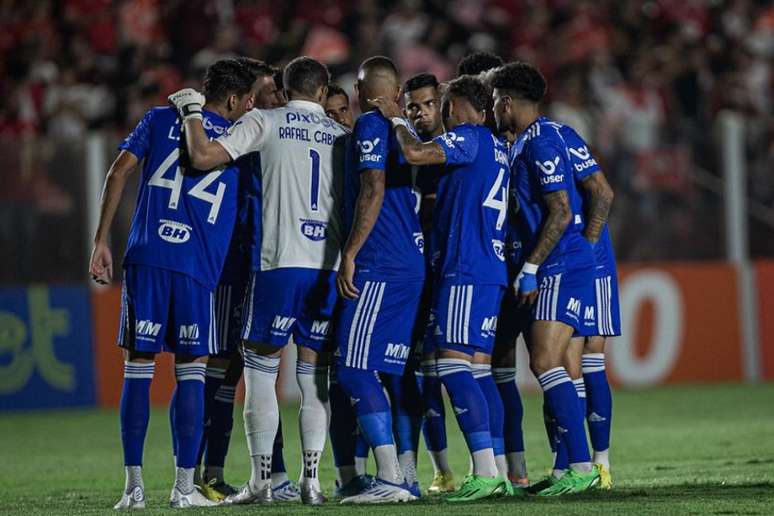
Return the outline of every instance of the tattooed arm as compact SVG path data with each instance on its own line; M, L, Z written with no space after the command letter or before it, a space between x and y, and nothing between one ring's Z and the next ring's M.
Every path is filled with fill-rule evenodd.
M563 190L558 190L545 194L543 197L548 209L548 214L539 235L538 240L534 249L528 258L527 262L540 266L554 248L564 233L572 219L572 215L567 191Z
M446 161L446 155L443 148L437 143L431 141L425 143L415 138L405 126L398 126L396 129L396 137L402 152L406 160L409 164L418 166L427 165L444 164Z
M383 203L385 191L385 172L377 169L365 169L360 174L360 190L357 198L353 223L349 236L344 248L337 278L337 284L340 295L349 299L354 299L358 297L359 291L355 286L353 281L355 269L354 260L370 234L377 220Z
M590 201L587 214L586 228L583 235L592 243L596 243L607 220L614 197L613 191L602 172L597 171L584 178L581 182L582 187L590 194Z

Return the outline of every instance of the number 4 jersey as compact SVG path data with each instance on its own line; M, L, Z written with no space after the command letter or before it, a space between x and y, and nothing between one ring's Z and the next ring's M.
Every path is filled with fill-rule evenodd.
M446 157L446 163L440 176L434 212L433 241L438 258L434 257L435 277L445 283L458 284L481 284L506 285L505 242L508 192L510 175L507 150L497 138L484 126L464 124L432 140L443 147Z
M235 166L204 172L187 168L181 161L181 125L174 108L160 107L149 110L133 131L119 147L144 160L136 210L132 221L124 265L137 264L171 270L185 274L210 290L216 287L228 249L235 222L237 204L238 172ZM231 122L212 112L204 111L203 125L207 134L212 139L224 134Z

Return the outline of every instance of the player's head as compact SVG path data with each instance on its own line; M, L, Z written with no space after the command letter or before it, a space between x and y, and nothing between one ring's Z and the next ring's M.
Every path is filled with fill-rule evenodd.
M380 96L387 97L397 101L400 95L400 83L399 74L395 65L389 58L382 56L375 56L365 60L359 67L356 86L361 112L366 112L375 108L367 101Z
M276 94L277 98L276 101L280 107L288 103L287 97L284 86L283 77L283 70L277 69L274 75L274 79L276 90Z
M474 52L462 58L457 65L457 76L468 75L476 76L482 73L501 66L504 64L503 59L494 53L486 52Z
M486 120L486 112L490 96L488 88L479 80L472 76L464 75L449 82L443 94L442 111L445 129L451 130L458 125L466 123L483 125Z
M343 126L351 129L353 125L353 116L350 107L349 97L344 89L339 86L331 83L328 88L326 102L324 106L327 115Z
M276 68L260 60L247 57L241 57L236 60L253 72L257 77L256 82L254 107L260 109L268 109L280 107L282 104L278 95L277 88L274 78L275 73L278 72Z
M407 117L419 135L425 137L434 137L440 135L443 131L440 106L439 83L434 74L423 73L414 76L407 80L403 86L404 102Z
M254 68L246 66L237 59L222 59L209 66L205 73L203 84L203 93L209 106L217 111L229 120L236 120L246 112L254 107L256 95L257 74Z
M545 79L536 67L528 63L522 62L512 62L496 70L492 77L491 84L493 91L495 120L496 119L499 132L510 131L516 133L523 131L538 117L540 104L547 90L547 84Z
M324 106L326 96L327 88L330 81L330 75L326 66L318 61L306 56L302 56L294 59L287 64L284 70L283 77L283 83L289 100L306 100L315 102Z

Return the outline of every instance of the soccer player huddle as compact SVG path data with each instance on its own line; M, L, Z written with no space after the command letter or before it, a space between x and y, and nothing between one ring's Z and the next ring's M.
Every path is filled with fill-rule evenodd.
M119 345L124 349L125 363L120 419L127 482L116 510L145 507L142 462L155 353L174 352L177 385L169 407L176 472L169 504L175 508L279 501L325 502L318 474L321 456L329 434L337 473L335 498L344 504L409 502L422 496L417 474L417 449L422 432L435 473L426 494L461 502L501 496L557 496L612 486L608 458L612 402L605 370L605 338L620 334L616 268L607 223L613 193L587 145L573 129L539 114L547 84L535 66L477 52L459 63L457 78L441 84L432 74L418 74L402 84L396 66L385 56L370 57L359 66L356 88L361 115L353 122L347 92L332 84L326 66L306 56L293 59L282 72L254 58L222 59L207 68L201 93L188 87L169 96L170 106L150 109L124 142L107 176L90 272L97 282L109 283L114 272L107 237L129 175L142 163L139 195L124 262ZM552 474L530 485L524 455L521 400L516 383L516 340L524 336L532 369L544 393L544 421L555 459ZM276 388L281 353L292 337L298 352L296 376L301 395L299 418L303 469L298 483L289 480L284 466L282 434ZM250 479L237 490L225 482L224 467L233 421L234 393L241 377L245 382L244 425L251 465ZM443 388L447 393L470 453L470 471L458 487L448 464ZM364 470L370 452L377 463L374 476Z

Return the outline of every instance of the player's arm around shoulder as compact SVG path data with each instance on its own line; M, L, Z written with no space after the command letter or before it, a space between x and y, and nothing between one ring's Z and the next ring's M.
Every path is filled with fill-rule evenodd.
M445 164L446 160L446 155L442 146L434 141L423 142L410 132L408 122L403 118L403 114L395 101L386 97L381 96L369 101L390 121L395 131L396 139L403 155L408 164L417 166Z
M208 170L227 163L232 159L222 145L209 139L204 129L202 109L205 103L205 97L197 91L191 88L185 88L172 94L168 98L170 104L176 108L184 124L186 146L191 164L194 168L201 170Z

